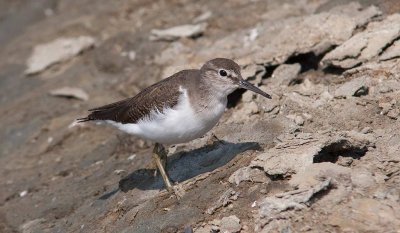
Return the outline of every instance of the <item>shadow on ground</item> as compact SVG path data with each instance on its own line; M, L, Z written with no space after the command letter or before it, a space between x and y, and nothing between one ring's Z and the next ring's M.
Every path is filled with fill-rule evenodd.
M220 142L216 142L211 145L207 145L198 149L190 151L179 152L174 154L168 158L167 172L173 182L182 182L192 178L200 174L211 171L226 164L237 155L245 151L252 149L258 149L260 148L259 144L254 142L232 143L222 141ZM135 188L143 190L148 190L163 189L164 185L160 176L153 176L155 169L140 169L133 172L119 181L119 190L126 192ZM103 195L100 199L106 199L117 191L115 190L107 194Z

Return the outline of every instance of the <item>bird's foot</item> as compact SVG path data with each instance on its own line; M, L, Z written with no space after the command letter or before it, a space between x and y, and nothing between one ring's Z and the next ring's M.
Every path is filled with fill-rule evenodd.
M181 184L176 184L172 187L173 191L174 194L178 200L182 199L185 194L185 191Z
M181 184L176 183L175 185L168 187L166 187L166 189L172 199L174 197L178 200L182 199L185 194L185 191Z

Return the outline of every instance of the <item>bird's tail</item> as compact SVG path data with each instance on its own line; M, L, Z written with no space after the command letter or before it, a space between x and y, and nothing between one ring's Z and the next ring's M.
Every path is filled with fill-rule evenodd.
M77 124L78 123L81 123L93 120L94 119L92 119L89 117L82 117L84 118L80 118L76 119Z

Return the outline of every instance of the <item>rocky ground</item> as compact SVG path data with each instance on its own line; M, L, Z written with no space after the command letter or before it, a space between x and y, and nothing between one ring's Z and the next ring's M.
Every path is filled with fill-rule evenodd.
M400 13L400 5L396 0L334 1L323 0L249 1L225 1L67 0L2 1L0 9L0 126L0 232L400 232ZM75 125L74 119L85 116L87 109L137 94L141 89L183 68L197 68L206 61L216 57L231 57L243 67L243 76L273 96L272 101L248 92L236 91L229 98L229 106L219 124L203 138L170 148L168 173L180 185L186 194L179 200L165 192L161 178L154 177L151 159L152 144L104 125L89 123ZM221 140L214 140L213 133Z

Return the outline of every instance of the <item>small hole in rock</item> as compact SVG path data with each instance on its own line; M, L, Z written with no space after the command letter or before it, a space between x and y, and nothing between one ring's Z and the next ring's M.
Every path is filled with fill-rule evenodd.
M241 99L243 94L246 90L244 89L238 89L236 90L230 94L229 94L227 98L228 98L227 108L232 108L236 106L238 104Z
M342 68L338 67L329 66L323 69L323 71L324 73L336 75L342 75L347 69Z
M323 148L313 159L313 163L317 163L328 162L336 163L338 161L339 157L350 157L354 159L359 159L364 156L367 151L367 148L361 148L355 147L348 145L348 141L344 140L343 141L337 142Z
M290 178L290 176L284 176L283 174L279 174L273 175L265 174L273 181L278 181L289 180Z
M276 65L272 66L265 66L265 73L262 77L262 79L266 79L272 76L273 73L278 66Z
M295 55L289 58L285 63L288 64L292 64L299 63L301 66L301 71L299 72L303 73L309 70L317 70L319 67L319 63L323 56L323 54L318 56L313 53L314 52L310 52L308 53L307 53Z

